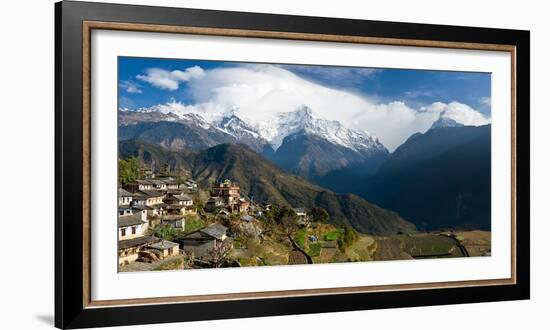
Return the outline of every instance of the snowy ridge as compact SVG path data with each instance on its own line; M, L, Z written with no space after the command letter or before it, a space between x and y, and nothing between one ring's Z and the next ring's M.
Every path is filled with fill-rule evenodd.
M225 112L222 116L210 116L188 111L171 111L162 105L146 108L142 108L134 110L122 109L118 110L126 117L132 118L121 124L131 124L137 121L175 121L191 123L206 129L216 129L233 136L238 140L246 144L252 140L268 142L276 151L281 145L285 137L302 131L323 138L332 143L343 146L357 152L363 153L371 151L386 150L377 138L365 132L349 129L336 120L328 120L314 117L312 109L304 105L294 111L275 114L271 119L256 123L251 120L242 119L237 115L239 109L234 107Z

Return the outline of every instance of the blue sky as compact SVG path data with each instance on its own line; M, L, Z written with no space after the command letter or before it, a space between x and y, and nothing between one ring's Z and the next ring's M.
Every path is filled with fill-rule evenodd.
M450 102L455 101L470 105L486 115L490 115L490 107L483 101L490 97L491 77L490 73L394 69L293 65L280 65L284 68L308 80L316 82L322 85L354 91L364 94L381 102L400 100L415 106L427 105L436 102ZM186 103L193 102L186 93L157 88L135 77L143 75L148 68L158 68L168 70L183 70L189 67L198 66L206 70L223 67L230 67L239 66L246 63L172 59L160 59L125 57L119 57L119 83L129 82L137 84L141 93L130 93L123 87L119 89L120 106L131 108L148 107L174 99ZM330 71L339 73L336 77Z
M426 131L438 117L447 117L467 125L482 125L490 122L491 112L490 102L491 78L490 73L397 69L346 67L340 66L316 66L285 64L246 63L196 60L119 57L119 108L133 109L146 108L175 113L198 113L208 121L230 111L238 111L239 116L260 126L275 113L292 111L302 105L310 106L316 116L340 122L351 129L364 130L379 137L390 150L402 142L412 134Z

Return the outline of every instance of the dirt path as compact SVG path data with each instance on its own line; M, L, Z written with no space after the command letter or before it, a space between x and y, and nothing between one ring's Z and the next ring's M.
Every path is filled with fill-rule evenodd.
M302 254L303 254L306 259L308 264L313 264L313 261L310 255L297 245L290 235L288 235L288 239L289 239L294 249Z

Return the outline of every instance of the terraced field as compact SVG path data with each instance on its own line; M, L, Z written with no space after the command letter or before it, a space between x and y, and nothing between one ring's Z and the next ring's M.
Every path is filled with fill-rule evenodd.
M374 261L393 260L402 260L413 259L411 255L408 254L402 250L402 241L395 237L376 237L376 246L374 256Z
M375 237L376 245L374 255L374 260L393 260L414 259L437 258L460 257L482 255L486 255L488 250L490 254L490 233L486 232L477 232L468 232L454 233L455 237L449 234L449 236L432 233L422 233L407 235L397 235L385 237Z
M456 232L457 237L461 242L468 252L471 257L480 256L486 256L491 254L491 233L487 231L470 231L466 232Z
M415 235L398 235L398 238L403 242L402 249L414 258L426 258L449 257L460 257L464 256L456 244L457 243L454 239L450 237L431 234L419 234Z

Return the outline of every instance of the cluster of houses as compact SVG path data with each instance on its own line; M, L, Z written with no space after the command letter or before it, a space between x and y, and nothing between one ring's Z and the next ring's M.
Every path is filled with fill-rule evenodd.
M160 225L169 225L181 231L185 230L185 215L196 215L198 211L191 196L197 191L197 185L193 180L177 181L172 177L167 176L162 178L154 178L139 180L121 185L118 192L118 249L119 265L123 265L137 261L148 261L162 259L185 252L199 258L205 258L210 251L226 244L231 240L228 236L228 228L219 223L215 223L169 242L154 236L154 228ZM242 197L238 186L228 181L224 181L213 186L210 192L211 196L204 207L204 211L216 213L221 216L237 213L242 215L243 222L250 223L257 219L247 214L250 209L250 202Z
M196 183L190 179L180 183L172 177L163 177L165 178L137 180L123 185L118 189L118 250L119 264L122 265L136 261L141 257L150 259L155 258L160 259L170 256L179 254L179 244L160 239L150 234L151 230L160 224L168 224L176 228L185 229L184 215L198 213L193 204L193 199L188 193L195 191L197 187Z
M153 177L124 184L118 188L118 253L119 265L125 265L136 261L150 262L185 253L203 261L208 258L212 251L223 246L231 245L233 236L223 224L216 222L205 227L178 237L172 241L164 240L155 236L155 228L160 225L169 225L181 232L185 231L185 215L197 215L202 211L216 214L218 219L227 218L230 214L239 215L241 229L253 236L258 237L261 233L256 221L263 213L271 208L268 204L257 205L241 194L240 187L228 180L223 181L213 185L210 190L210 196L202 210L197 210L192 197L198 190L197 184L191 179L182 181L169 176L158 178ZM304 209L295 209L297 216L305 222L308 218Z
M241 196L240 187L229 180L226 180L213 186L210 192L211 196L206 203L204 208L206 212L219 212L228 214L233 213L245 213L249 211L251 204L245 197Z

